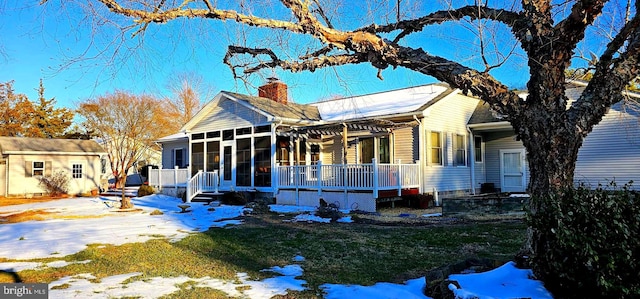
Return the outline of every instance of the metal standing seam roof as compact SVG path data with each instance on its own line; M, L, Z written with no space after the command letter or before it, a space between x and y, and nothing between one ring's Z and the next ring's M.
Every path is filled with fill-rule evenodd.
M434 103L454 91L444 84L431 84L383 92L359 96L349 97L309 104L317 107L322 117L322 121L342 121L378 117L383 117L420 111L425 109Z
M305 105L289 102L286 105L267 98L252 96L236 93L225 91L221 92L229 95L235 99L243 101L260 110L276 117L299 120L320 121L321 117L317 107L309 105Z
M0 153L5 154L36 153L76 153L80 155L93 154L105 154L106 152L96 141L92 140L60 139L35 138L19 137L0 137Z

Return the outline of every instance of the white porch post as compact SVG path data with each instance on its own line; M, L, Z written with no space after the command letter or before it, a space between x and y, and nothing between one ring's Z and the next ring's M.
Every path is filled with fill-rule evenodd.
M158 185L161 190L163 185L162 180L161 169L158 169L158 173L157 175L158 179L157 182L158 180Z
M214 183L213 181L214 187L214 193L218 194L219 179L219 175L218 170L215 170L214 173Z
M402 168L401 161L399 158L397 161L397 165L398 169L396 173L396 180L398 188L398 196L401 196L402 188L402 180L401 182L402 174Z
M178 165L174 166L174 189L177 195L178 185Z
M377 160L378 159L374 158L372 159L373 173L373 197L377 199L379 194L379 172Z
M322 194L322 162L323 161L319 160L316 166L317 168L316 172L316 176L318 192L318 196L321 196Z

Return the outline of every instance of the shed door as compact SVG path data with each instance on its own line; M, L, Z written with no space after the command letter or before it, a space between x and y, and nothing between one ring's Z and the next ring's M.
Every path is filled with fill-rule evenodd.
M520 149L516 150L500 150L500 157L501 189L502 192L524 192L526 188L525 178L525 154L524 149Z

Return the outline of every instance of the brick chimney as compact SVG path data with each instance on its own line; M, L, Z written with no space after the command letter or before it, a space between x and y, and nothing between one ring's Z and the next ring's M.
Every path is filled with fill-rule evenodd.
M287 86L285 83L281 82L275 77L271 77L267 79L268 81L266 84L258 88L259 96L262 97L268 98L272 100L286 105L288 102L287 90Z

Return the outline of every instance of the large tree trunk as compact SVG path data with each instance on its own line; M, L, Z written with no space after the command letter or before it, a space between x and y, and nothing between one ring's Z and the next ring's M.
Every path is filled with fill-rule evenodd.
M122 176L121 181L121 205L120 209L128 209L133 208L133 203L132 203L130 198L125 195L125 187L126 177L127 179L126 173Z

